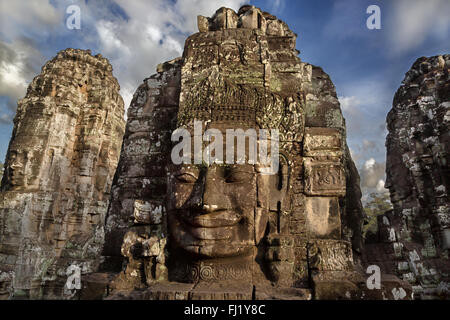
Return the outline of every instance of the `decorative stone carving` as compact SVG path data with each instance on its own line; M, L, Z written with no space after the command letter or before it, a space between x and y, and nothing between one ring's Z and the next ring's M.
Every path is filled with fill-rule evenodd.
M305 156L312 157L320 156L333 157L340 157L343 155L342 146L342 141L341 132L337 129L331 128L327 128L309 127L305 128L305 132L304 149Z
M308 255L311 269L322 271L352 271L354 265L351 246L349 242L338 240L334 241L328 240L315 240L317 241L310 242L308 246Z
M346 189L345 178L345 172L343 166L338 162L320 162L312 160L309 158L305 158L304 161L305 189L305 193L309 195L336 196L345 196Z
M163 215L165 212L165 206L160 202L154 202L156 201L151 202L139 200L135 200L134 205L134 212L133 214L135 219L135 223L152 224L156 225L161 224Z

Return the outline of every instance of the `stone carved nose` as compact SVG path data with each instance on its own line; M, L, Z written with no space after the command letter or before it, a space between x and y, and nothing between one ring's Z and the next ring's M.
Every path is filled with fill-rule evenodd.
M210 211L213 206L218 207L217 202L216 204L217 197L216 195L217 191L215 186L214 185L213 181L209 181L208 177L205 182L202 197L202 209L209 211Z
M214 174L210 174L208 173L205 180L204 185L202 197L202 210L205 210L206 212L210 212L229 208L228 201L228 197L224 193L223 184L221 184L219 179L214 179Z
M390 177L388 176L390 175L385 175L387 176L385 182L384 187L387 189L391 187L392 186Z

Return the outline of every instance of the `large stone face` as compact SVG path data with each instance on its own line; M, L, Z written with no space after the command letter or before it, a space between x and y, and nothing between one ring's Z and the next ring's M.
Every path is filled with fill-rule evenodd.
M103 228L112 180L117 165L125 123L123 118L124 106L119 91L119 84L112 74L112 68L108 61L100 55L92 56L89 51L69 49L60 52L42 68L42 72L31 83L24 98L19 101L13 131L6 158L0 196L0 298L48 298L70 296L69 292L64 293L63 286L67 278L66 271L70 265L77 265L83 273L94 271L99 263L104 233Z
M105 268L114 270L122 266L121 246L125 235L133 224L136 228L147 230L159 238L165 232L165 199L167 191L166 167L170 161L171 135L176 126L180 89L181 66L179 58L158 66L158 73L144 80L143 84L136 91L127 112L127 122L120 159L111 192L111 202L106 219L105 230L105 242L103 254L106 258Z
M158 66L158 73L145 80L136 92L128 112L128 121L121 156L112 191L111 205L107 213L104 270L120 270L123 262L124 269L109 287L115 294L110 298L172 299L262 299L275 298L308 299L327 286L334 286L334 291L325 298L360 298L364 296L365 278L356 272L353 255L361 250L361 226L363 221L359 177L347 147L345 125L333 83L322 69L303 62L297 57L296 36L285 23L253 6L244 6L237 12L221 7L212 18L198 16L199 32L187 38L183 57ZM232 165L213 163L174 165L169 157L173 145L170 134L178 127L183 127L198 138L208 129L224 133L228 129L279 129L280 168L275 175L264 175L260 164ZM97 298L102 296L107 276L86 278L86 286L99 287ZM196 120L200 123L200 133L195 133ZM322 292L317 298L326 297Z
M368 263L379 264L385 272L396 274L413 285L416 298L420 299L449 297L450 262L449 257L450 242L449 165L450 135L449 131L450 111L450 55L418 59L407 73L394 98L393 106L387 117L387 121L389 133L386 140L387 152L386 172L387 176L386 186L390 192L393 210L378 218L378 238L384 244L368 244L365 258Z

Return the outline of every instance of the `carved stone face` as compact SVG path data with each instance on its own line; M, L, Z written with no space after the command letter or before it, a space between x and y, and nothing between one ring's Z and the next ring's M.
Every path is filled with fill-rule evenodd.
M246 164L240 165L226 165L212 164L211 166L179 165L172 171L170 180L171 196L168 205L168 215L169 231L176 246L200 257L213 258L244 256L250 253L256 242L260 240L260 234L255 240L255 221L260 219L255 215L257 202L256 173L254 166Z
M26 155L22 152L15 150L10 151L9 165L5 169L5 173L10 185L14 187L23 186L25 183L25 173Z
M400 156L396 155L393 155L395 151L387 154L387 162L392 164L386 168L386 177L385 188L389 189L392 201L397 202L406 198L411 195L412 190L411 187L413 184L411 180L409 171L402 161ZM392 169L395 168L395 170ZM395 181L395 183L392 182Z
M18 191L22 191L36 187L38 183L39 171L42 163L43 153L35 150L31 147L28 146L18 147L14 145L10 147L4 176L5 187L11 190ZM34 141L29 142L33 143Z

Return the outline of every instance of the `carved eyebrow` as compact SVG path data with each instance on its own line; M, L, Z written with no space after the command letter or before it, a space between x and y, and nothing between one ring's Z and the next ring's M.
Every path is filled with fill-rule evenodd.
M227 179L234 176L234 177L239 176L245 176L249 179L255 175L255 171L250 168L251 167L245 166L241 166L237 165L239 166L235 166L229 167L224 169L222 174L224 179Z
M231 165L225 169L235 172L240 172L251 173L255 173L255 169L253 166L242 164L244 165L238 165L234 164L236 165Z
M254 174L255 173L242 170L237 170L235 171L233 170L229 172L224 176L224 180L227 182L234 183L241 183L251 181L254 176Z

